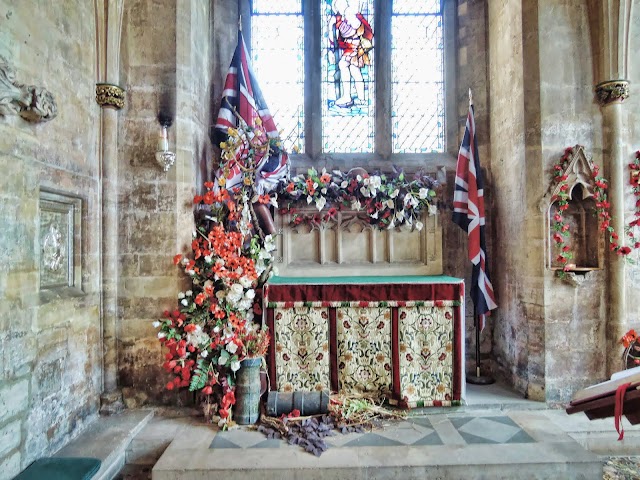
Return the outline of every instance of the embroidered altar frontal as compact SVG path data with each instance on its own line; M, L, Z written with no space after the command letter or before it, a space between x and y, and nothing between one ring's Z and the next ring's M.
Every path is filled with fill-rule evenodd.
M419 276L361 277L327 277L317 278L273 277L265 287L266 321L272 333L268 361L271 389L285 392L328 390L341 393L374 392L386 397L391 403L409 407L457 405L462 401L464 389L463 363L464 355L464 282L460 279L444 276Z

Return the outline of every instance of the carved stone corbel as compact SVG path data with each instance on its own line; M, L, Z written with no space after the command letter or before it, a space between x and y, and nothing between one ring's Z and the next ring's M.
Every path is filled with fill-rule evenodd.
M102 107L110 107L119 110L123 108L125 103L125 91L120 87L116 85L105 83L98 83L96 86L96 102Z
M616 80L612 81L603 82L595 86L596 95L601 106L616 102L623 102L629 95L629 82L625 80Z
M57 116L57 108L55 100L52 94L44 88L31 85L27 86L19 83L15 80L15 72L13 68L5 58L0 55L0 115L4 116L13 115L19 115L26 120L32 122L43 122L51 120Z

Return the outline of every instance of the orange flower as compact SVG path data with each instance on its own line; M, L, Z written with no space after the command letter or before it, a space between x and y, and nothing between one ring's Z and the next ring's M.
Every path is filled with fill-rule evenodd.
M325 184L331 181L331 177L328 173L324 173L320 178L320 182L321 182Z
M271 198L269 194L263 194L258 197L258 202L262 204L269 204L271 200Z
M631 329L621 338L621 342L626 349L638 339L638 337L634 329Z

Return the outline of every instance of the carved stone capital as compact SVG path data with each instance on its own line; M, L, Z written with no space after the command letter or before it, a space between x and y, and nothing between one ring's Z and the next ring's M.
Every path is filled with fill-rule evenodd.
M57 108L55 100L52 94L44 88L31 85L27 86L17 82L14 69L4 57L0 56L0 115L4 116L13 115L19 115L27 121L36 122L42 122L50 120L57 116Z
M111 107L119 110L123 108L125 103L125 91L120 87L116 85L104 83L98 83L96 86L96 102L102 107Z
M613 103L619 103L624 101L629 95L629 82L625 80L613 80L600 83L595 88L599 103L603 106Z

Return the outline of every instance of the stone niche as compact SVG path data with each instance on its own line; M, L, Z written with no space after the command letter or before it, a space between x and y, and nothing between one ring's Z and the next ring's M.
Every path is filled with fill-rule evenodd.
M39 238L41 255L40 260L40 290L56 290L69 288L80 291L81 285L81 263L80 259L82 204L82 199L55 192L41 190L39 201Z
M566 241L573 256L569 264L569 272L578 275L603 268L604 246L603 235L600 235L594 195L594 183L591 164L584 151L582 146L577 145L563 173L567 175L568 191L568 208L564 212L564 223L569 226L570 234ZM560 185L554 181L544 199L543 206L545 211L547 267L554 271L563 269L563 264L557 261L558 253L553 237L555 232L553 229L554 217L558 210L557 196L560 191Z

